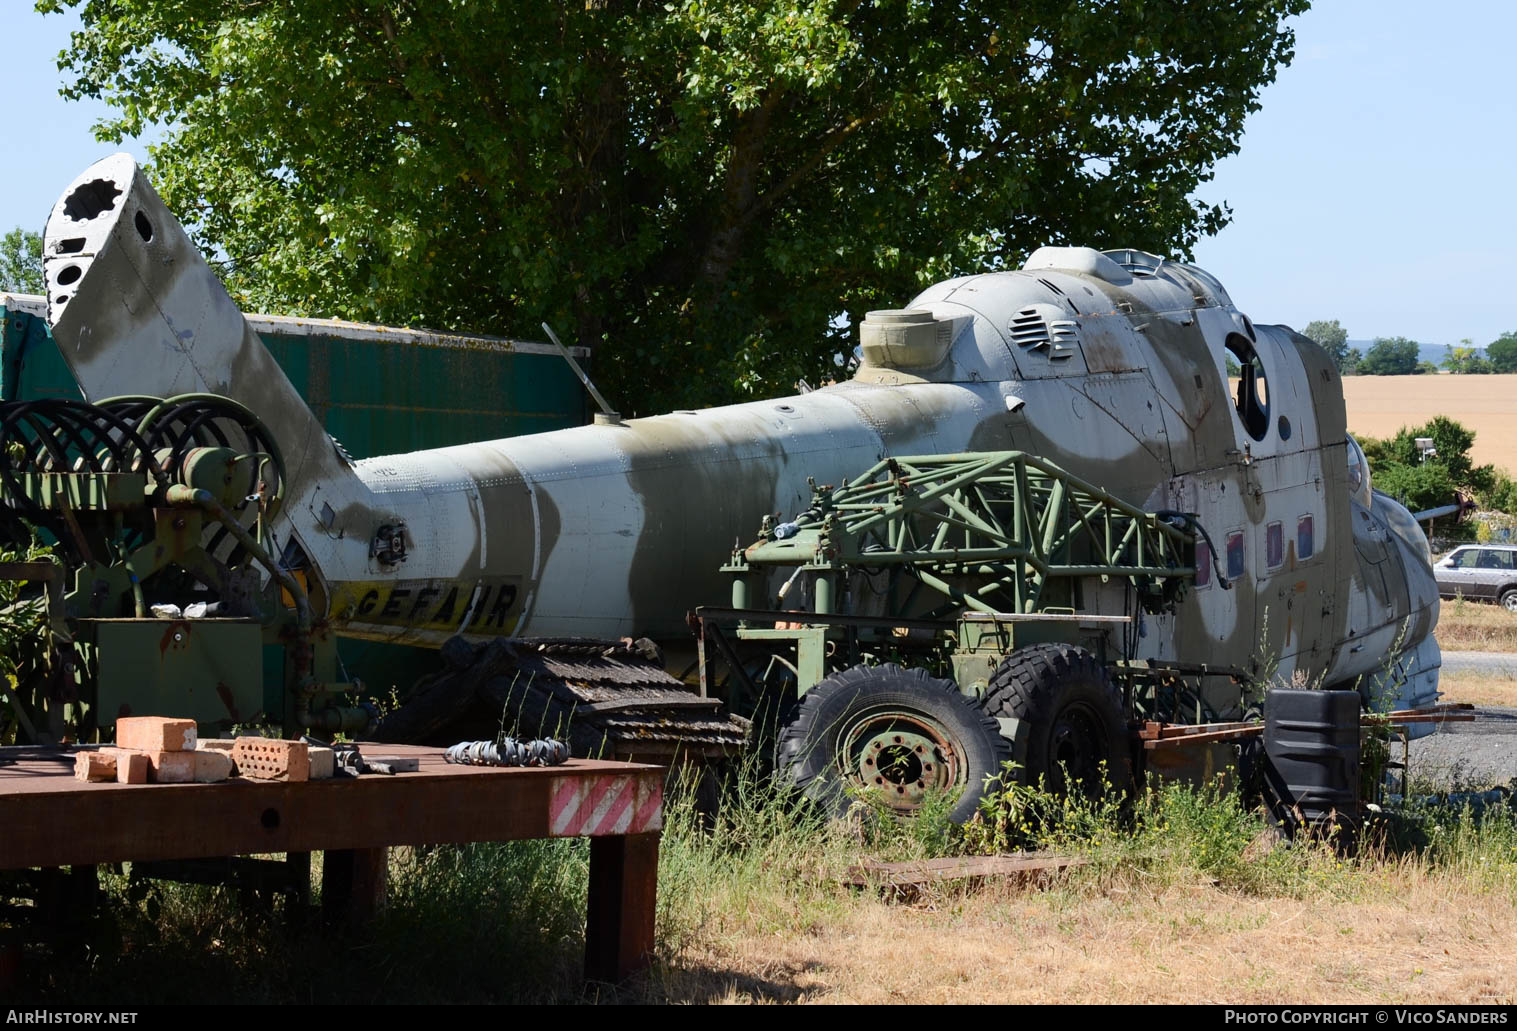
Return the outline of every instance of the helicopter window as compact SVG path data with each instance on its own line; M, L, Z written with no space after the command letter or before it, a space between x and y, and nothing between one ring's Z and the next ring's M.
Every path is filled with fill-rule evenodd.
M1297 539L1297 557L1301 560L1311 558L1314 553L1314 524L1312 515L1304 515L1298 520Z
M1245 538L1242 530L1229 533L1226 546L1227 560L1228 579L1235 579L1242 576L1245 568Z
M1272 522L1267 525L1266 534L1266 559L1268 568L1273 569L1280 567L1284 563L1283 546L1283 527L1281 522Z
M1198 589L1208 587L1211 581L1212 561L1212 553L1209 544L1203 544L1196 548L1196 572L1194 582Z
M1262 363L1252 343L1243 334L1233 333L1226 338L1225 345L1237 361L1240 369L1235 398L1235 407L1246 430L1254 440L1263 440L1269 426L1269 400L1267 379Z

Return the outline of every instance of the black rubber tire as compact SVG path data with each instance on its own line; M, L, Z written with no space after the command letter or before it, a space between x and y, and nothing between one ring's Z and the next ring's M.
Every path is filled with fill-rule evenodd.
M1498 601L1500 605L1509 611L1517 612L1517 588L1512 588L1503 591L1500 595Z
M1090 651L1066 644L1037 644L1018 649L1004 659L991 678L981 706L987 716L1025 720L1028 729L1021 773L1026 784L1044 783L1058 794L1068 791L1064 769L1092 795L1100 785L1096 764L1106 762L1105 783L1110 790L1127 793L1133 786L1131 735L1127 726L1121 693L1106 669Z
M864 787L864 778L844 771L844 756L838 753L866 727L874 727L875 735L891 733L884 712L919 714L942 730L952 754L946 763L938 753L939 777L953 771L952 784L963 789L949 816L954 823L964 823L976 814L988 781L997 780L1011 755L1011 743L999 735L999 724L979 711L973 700L963 695L952 682L929 676L925 671L890 664L875 666L857 666L827 677L804 694L792 721L781 731L777 747L777 763L806 795L842 818L855 801L847 786ZM912 804L908 798L897 805L885 783L887 802L902 815L912 815Z

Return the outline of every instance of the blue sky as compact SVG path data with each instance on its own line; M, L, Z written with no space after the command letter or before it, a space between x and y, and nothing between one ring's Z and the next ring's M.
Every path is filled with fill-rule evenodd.
M1256 321L1301 326L1316 318L1339 319L1354 339L1400 335L1439 345L1470 337L1479 345L1516 326L1510 245L1517 240L1517 202L1513 198L1516 92L1508 64L1517 26L1517 3L1506 0L1456 0L1434 5L1397 0L1319 0L1315 8L1296 20L1297 57L1261 95L1262 109L1247 120L1240 153L1223 161L1198 196L1232 204L1234 223L1197 247L1197 260L1221 279L1238 305ZM7 0L0 21L8 49L0 68L0 93L10 117L12 155L0 172L0 232L18 224L39 230L59 192L82 169L114 148L94 142L90 131L104 107L60 100L56 55L66 44L73 16L37 16L25 0ZM145 159L145 147L135 142L125 148Z

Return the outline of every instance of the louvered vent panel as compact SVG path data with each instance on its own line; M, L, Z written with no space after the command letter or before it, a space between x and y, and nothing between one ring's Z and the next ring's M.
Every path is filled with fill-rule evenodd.
M1050 339L1050 332L1046 321L1033 309L1024 309L1012 320L1011 333L1014 342L1020 347L1029 348L1047 345Z
M1022 349L1042 351L1050 360L1064 360L1072 356L1078 339L1078 326L1073 320L1058 320L1051 323L1038 313L1036 309L1028 308L1021 311L1013 318L1010 328L1011 339Z

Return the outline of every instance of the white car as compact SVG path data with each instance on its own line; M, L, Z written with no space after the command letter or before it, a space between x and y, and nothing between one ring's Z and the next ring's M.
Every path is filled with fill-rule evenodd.
M1459 597L1498 602L1510 611L1517 612L1517 545L1462 545L1435 563L1434 572L1441 597L1448 598Z

